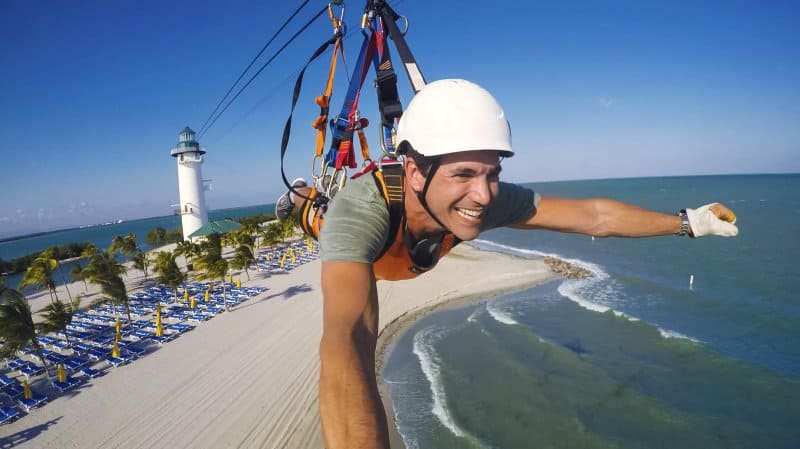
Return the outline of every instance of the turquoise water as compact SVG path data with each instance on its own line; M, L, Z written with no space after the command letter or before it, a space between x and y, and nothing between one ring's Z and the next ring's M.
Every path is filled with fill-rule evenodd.
M410 448L492 447L497 448L659 448L664 447L731 448L796 448L800 430L800 311L799 240L800 222L800 175L720 176L563 182L532 185L543 194L573 197L612 197L668 212L717 200L727 203L737 213L740 236L734 239L706 238L598 239L540 231L495 230L482 235L479 246L529 257L552 254L571 260L596 274L591 280L562 280L460 309L437 313L420 321L398 340L382 371L390 386L399 429Z
M134 234L141 249L146 250L152 248L147 244L146 237L148 232L155 227L162 227L166 229L180 228L181 224L181 219L179 215L166 216L127 221L118 224L61 230L35 236L0 242L0 258L9 260L29 254L39 252L51 246L58 246L73 242L85 242L92 243L101 248L107 248L117 235L123 235ZM222 209L209 212L209 220L213 221L225 218L237 218L266 213L273 213L275 204L267 204L238 208ZM68 273L72 265L67 265L55 275L60 284L65 279L69 279L62 272ZM14 287L19 283L20 275L7 277L6 285Z

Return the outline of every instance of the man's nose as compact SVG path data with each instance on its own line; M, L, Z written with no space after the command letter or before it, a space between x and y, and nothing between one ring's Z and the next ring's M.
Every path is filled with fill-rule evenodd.
M487 206L491 202L492 196L492 185L490 181L486 178L481 176L475 178L472 190L472 199L477 203L483 206Z

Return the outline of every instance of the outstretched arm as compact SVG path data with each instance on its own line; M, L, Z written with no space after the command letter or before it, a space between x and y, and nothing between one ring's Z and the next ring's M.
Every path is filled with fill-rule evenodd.
M614 236L621 237L643 237L676 234L681 231L682 219L677 216L649 210L625 203L608 199L568 199L552 197L542 197L535 214L526 221L512 227L531 229L543 229L584 234L600 237ZM716 203L693 210L688 208L691 231L697 236L709 234L732 236L737 234L738 230L735 226L735 217L731 211L721 204Z
M378 328L378 302L376 284L371 265L357 262L322 262L323 314L323 335L320 347L321 370L319 395L322 424L326 447L330 449L345 448L389 448L388 431L384 408L378 392L375 374L375 353Z

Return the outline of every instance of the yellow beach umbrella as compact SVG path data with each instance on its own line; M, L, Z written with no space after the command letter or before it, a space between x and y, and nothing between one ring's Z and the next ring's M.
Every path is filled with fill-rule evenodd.
M115 340L119 341L121 338L121 322L119 317L116 318L115 331Z
M206 290L204 294L204 302L208 302L209 300L209 290Z
M23 380L23 395L25 399L32 399L33 395L31 390L28 384L27 380Z
M296 263L296 259L294 251L293 252L291 248L288 248L289 256L290 254L292 264L294 264Z
M115 339L112 349L112 357L119 358L120 356L120 352L117 339Z
M241 288L241 279L237 278L236 283L236 288Z
M190 307L191 309L195 309L196 307L196 298L193 296L192 295L190 303Z
M184 290L184 297L183 295L184 302L188 301L189 297L188 290Z
M229 281L227 281L232 283L233 281L233 277L231 274L229 277Z
M59 363L57 366L57 378L59 382L66 382L66 373L64 367L62 366L64 365Z
M283 254L280 261L280 268L284 268L285 263L286 259L286 255L284 252Z
M155 336L159 336L159 337L163 335L163 328L161 316L161 307L160 302L158 302L156 307L155 330Z
M313 243L311 239L309 238L306 239L307 244L308 252L312 252L313 250Z

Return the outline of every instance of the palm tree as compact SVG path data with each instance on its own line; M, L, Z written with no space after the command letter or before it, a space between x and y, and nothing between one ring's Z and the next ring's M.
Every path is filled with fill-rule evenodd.
M221 257L213 260L208 260L204 257L201 257L198 261L198 266L203 272L197 277L202 280L212 280L219 279L223 288L223 300L226 310L229 310L227 302L225 277L226 277L228 269L228 261Z
M188 271L189 267L192 263L195 257L199 256L202 253L200 245L189 240L185 240L177 243L174 253L175 256L183 256L185 259L185 263Z
M50 379L50 373L40 345L36 338L36 328L28 302L23 295L14 289L7 287L0 281L0 323L0 338L4 343L0 348L0 356L7 357L17 353L25 346L30 344L44 366L47 378Z
M62 332L66 338L67 344L72 347L69 336L66 332L66 328L72 320L74 315L79 310L81 299L78 295L70 304L66 304L59 300L52 303L45 307L44 322L41 327L44 332Z
M51 301L58 300L54 276L54 271L58 266L58 261L53 258L48 258L44 251L41 255L33 260L27 269L19 285L19 288L34 286L39 290L46 288L48 289L51 297Z
M138 249L133 258L133 267L142 271L145 279L147 279L148 275L148 269L150 262L150 260L144 252Z
M226 310L228 310L226 292L225 279L228 269L228 261L221 257L221 240L219 234L214 233L209 235L203 245L204 254L198 257L196 261L197 268L202 272L197 277L202 280L209 280L220 279L223 286L223 298Z
M281 229L283 238L289 238L294 236L299 225L296 217L294 214L289 216L286 220L279 222Z
M262 235L266 245L271 246L283 241L283 229L282 225L278 222L273 222L268 225L266 230Z
M156 254L154 271L158 274L156 279L158 283L166 285L174 290L175 294L175 300L177 303L177 288L185 281L186 276L179 268L176 263L174 253L167 251L161 251Z
M233 257L230 262L231 267L239 270L244 269L247 276L248 282L250 279L248 269L248 267L256 261L255 256L254 258L253 253L249 247L245 245L242 245L237 248Z
M85 287L85 291L89 290L88 289L88 285L85 277L83 272L83 268L76 262L72 267L70 271L70 276L71 280L76 282L79 281L83 281Z
M96 245L92 244L87 244L84 248L81 254L80 258L90 259L96 255L97 255L98 251L98 249Z
M116 235L112 242L109 248L109 252L113 253L120 252L124 255L129 258L133 256L138 249L138 247L135 234L130 233L126 236Z
M122 265L117 263L112 254L108 251L103 251L98 253L90 262L84 270L89 281L100 286L103 296L98 302L110 301L114 304L122 304L125 308L129 323L132 322L128 299L127 290L121 275L128 270Z

